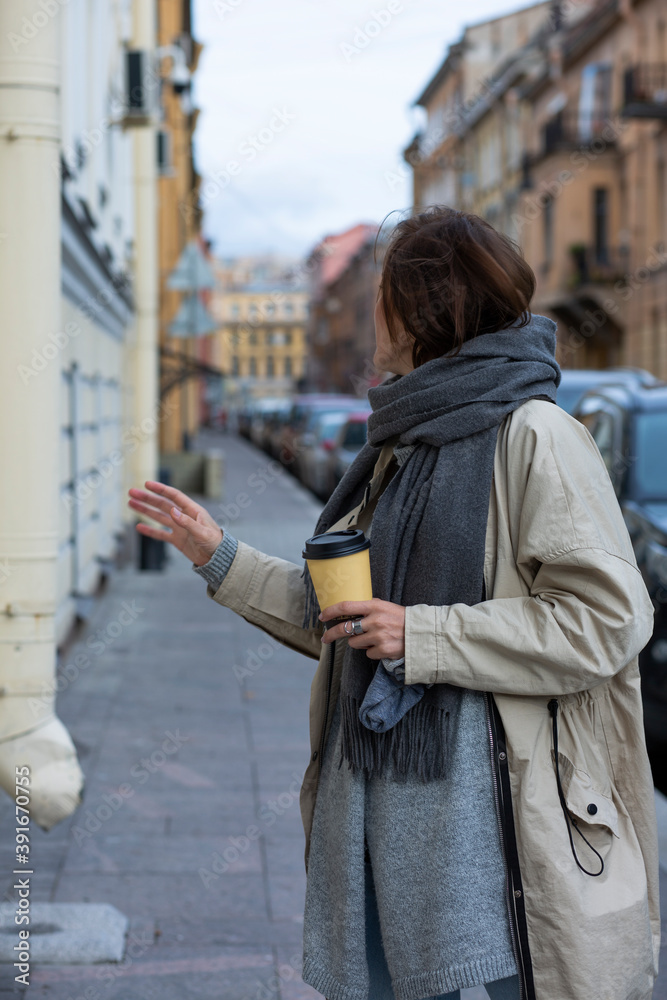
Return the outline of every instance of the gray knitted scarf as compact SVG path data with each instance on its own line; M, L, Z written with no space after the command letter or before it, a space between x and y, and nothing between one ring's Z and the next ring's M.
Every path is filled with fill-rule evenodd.
M497 433L503 418L531 397L554 401L561 371L555 359L556 324L547 317L533 314L527 327L513 326L465 341L458 356L436 358L403 375L395 375L367 391L372 413L368 420L368 439L324 507L314 533L323 533L360 502L384 443L389 439L400 444L417 443L415 449L389 480L374 510L370 555L373 596L402 606L475 604L485 600L483 577L486 529ZM416 773L424 782L445 775L447 767L447 730L450 716L456 715L462 689L440 682L426 689L422 698L389 730L379 734L361 724L358 711L379 663L348 643L344 654L340 686L343 755L352 771L381 776L391 760L395 778ZM316 627L320 610L306 564L303 574L307 590L304 627Z

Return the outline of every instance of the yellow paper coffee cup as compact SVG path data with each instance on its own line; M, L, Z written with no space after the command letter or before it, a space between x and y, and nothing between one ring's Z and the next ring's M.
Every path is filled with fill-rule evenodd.
M364 601L373 598L369 555L370 541L361 529L346 529L318 534L307 540L302 555L306 560L319 604L321 610L342 601ZM337 620L349 620L351 616L347 615ZM332 620L326 625L331 626Z

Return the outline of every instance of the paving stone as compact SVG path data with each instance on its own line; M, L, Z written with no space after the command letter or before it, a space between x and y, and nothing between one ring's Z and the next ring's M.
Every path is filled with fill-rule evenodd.
M123 957L128 921L127 917L114 907L107 904L83 904L32 902L30 908L29 942L25 953L30 956L25 964L30 968L38 963L90 964L107 961L120 962ZM16 947L19 943L18 930L14 922L15 904L0 904L0 961L14 964L17 959Z

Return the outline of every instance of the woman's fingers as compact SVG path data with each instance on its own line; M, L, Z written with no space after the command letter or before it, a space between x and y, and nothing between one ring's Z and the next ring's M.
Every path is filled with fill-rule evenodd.
M138 512L146 515L168 527L173 527L175 522L167 513L154 507L149 504L131 497L127 504Z
M221 531L216 524L215 528L200 523L183 511L179 511L175 506L171 508L172 523L182 528L192 537L195 542L200 543L210 540L216 530Z
M155 481L146 481L145 486L150 490L164 498L173 505L174 504L186 512L190 517L195 518L202 508L181 491L162 483Z
M167 498L145 490L137 488L132 488L128 491L133 500L145 503L168 514L174 506L174 502Z

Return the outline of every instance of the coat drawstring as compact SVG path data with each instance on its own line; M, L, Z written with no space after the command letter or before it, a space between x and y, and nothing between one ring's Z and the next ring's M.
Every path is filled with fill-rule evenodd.
M555 760L557 788L561 806L566 822L572 853L576 863L580 870L589 876L596 877L602 874L604 870L604 862L602 857L579 828L576 820L568 811L560 777L558 754L558 730L557 721L558 703L557 699L551 699L547 706L552 717L553 745ZM576 830L584 841L600 860L601 866L599 872L591 872L584 868L578 858L574 844L572 832L572 826Z

